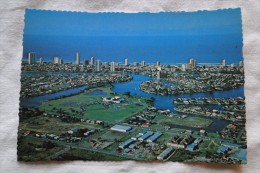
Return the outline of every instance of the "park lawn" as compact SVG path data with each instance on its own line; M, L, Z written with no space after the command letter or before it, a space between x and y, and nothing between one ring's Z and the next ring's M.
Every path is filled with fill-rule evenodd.
M121 106L120 108L116 109L108 109L92 110L88 110L84 112L84 118L90 119L93 120L98 120L106 122L117 122L121 121L130 116L146 108L146 106L140 106L133 104L129 104L131 105Z
M45 110L51 110L54 108L58 109L61 108L65 110L70 108L72 107L80 110L80 105L85 104L89 104L97 101L101 101L103 97L99 96L95 96L87 95L89 93L96 90L101 90L107 93L108 93L112 92L110 88L111 87L98 87L100 88L96 88L90 89L83 93L81 93L77 95L72 96L59 99L55 100L51 100L43 102L41 109L45 108Z
M158 123L162 124L173 125L180 125L190 127L204 128L209 126L212 122L212 120L206 118L198 117L189 117L185 118L169 118L158 120Z
M85 104L89 104L97 101L101 101L101 98L93 96L87 96L83 94L79 94L74 96L63 98L55 100L51 100L44 102L43 103L40 108L41 110L50 111L54 109L58 110L60 109L70 111L71 108L75 109L73 110L81 111L80 106Z
M85 111L91 111L96 110L105 109L105 106L101 104L93 104L95 105L91 105L87 106L87 110Z
M112 92L109 87L101 87L97 88L91 89L83 93L73 96L63 98L55 100L46 101L41 105L40 109L44 111L52 111L61 109L76 116L78 115L86 119L94 120L98 120L111 123L121 121L130 116L140 111L141 111L147 107L145 99L132 97L127 98L121 95L117 95L126 99L126 103L119 104L115 104L111 106L112 108L107 109L102 103L101 105L102 100L102 96L93 96L86 94L95 90L102 90L108 93ZM80 109L83 107L85 110Z

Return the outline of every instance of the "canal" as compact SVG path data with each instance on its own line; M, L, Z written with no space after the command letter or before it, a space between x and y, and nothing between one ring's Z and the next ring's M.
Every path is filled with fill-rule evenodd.
M173 112L176 105L171 101L176 98L201 98L206 97L204 98L211 97L219 98L238 97L244 97L244 87L242 87L230 90L222 91L217 91L210 93L206 93L184 94L176 96L172 95L157 95L144 92L139 89L139 86L142 82L153 79L147 76L139 75L133 75L133 80L127 82L121 83L117 83L113 84L112 90L119 94L124 94L125 92L129 92L134 95L145 98L151 98L151 97L155 98L154 106L159 109L163 109L164 110L169 109ZM86 86L83 86L71 89L70 89L52 94L48 94L43 96L39 96L30 98L22 98L20 101L20 107L39 107L43 101L47 101L48 100L70 95L78 93L82 91L88 87ZM216 119L217 118L208 118L214 121L210 126L204 129L210 132L220 131L230 123L229 121ZM179 126L175 125L170 127L183 128L192 130L196 130L198 128L191 128L184 126ZM96 91L92 94L97 95L103 95L98 91ZM196 116L194 115L188 115L191 116ZM203 116L198 116L201 117Z

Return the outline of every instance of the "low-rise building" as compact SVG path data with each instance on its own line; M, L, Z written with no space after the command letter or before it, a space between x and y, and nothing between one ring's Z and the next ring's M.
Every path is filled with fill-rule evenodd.
M175 150L171 147L170 147L166 149L158 156L157 157L158 160L163 160L170 156Z
M167 145L168 147L183 148L187 148L185 147L194 141L194 138L192 136L188 135L183 137L176 136L172 137L168 142Z
M188 145L187 146L186 150L190 151L194 151L194 150L198 149L198 144L193 143Z
M131 138L131 139L137 141L135 140L139 140L137 139L143 135L138 134L132 137Z
M228 160L231 161L237 162L240 161L243 163L246 163L247 162L247 158L246 156L247 154L246 149L239 149L241 150L237 150L232 153L232 154L227 157Z
M228 149L229 151L228 147L222 146L220 146L217 151L217 154L223 154L227 153Z
M148 138L152 135L153 135L153 132L148 132L146 133L142 136L139 138L137 139L142 142Z
M226 142L222 142L221 145L232 149L237 149L241 148L241 145L233 143Z
M163 133L157 132L146 140L148 141L146 142L153 142L159 138L162 134Z
M132 128L133 127L121 125L115 125L109 129L112 129L110 130L121 132L129 132Z
M118 148L123 149L127 147L131 144L135 142L134 140L130 139L129 139L118 146L120 147Z

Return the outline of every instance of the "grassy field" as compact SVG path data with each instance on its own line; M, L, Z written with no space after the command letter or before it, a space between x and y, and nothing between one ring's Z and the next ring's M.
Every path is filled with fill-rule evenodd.
M80 116L81 118L93 120L100 120L106 122L112 123L121 121L126 118L146 108L147 104L145 103L145 99L139 99L132 97L127 98L126 96L118 95L121 97L125 97L126 103L114 104L105 107L102 103L102 96L88 95L89 93L98 89L103 91L108 94L103 97L108 96L112 92L109 87L101 87L99 88L91 89L86 92L73 96L44 102L41 107L40 110L51 111L63 109L62 110L76 116Z
M194 157L194 153L190 152L191 151L181 150L177 150L175 154L168 160L170 161L172 161L177 162L175 161L179 162L182 162L186 160L191 159Z
M73 149L69 151L61 156L62 158L62 160L82 160L99 161L111 161L111 160L115 161L128 160L126 159L125 158L111 155L104 154L92 151L90 151L79 149Z
M24 138L20 138L18 141L18 145L17 150L18 160L28 161L32 161L45 160L51 155L62 150L64 148L60 146L55 146L48 149L44 148L43 147L43 141L39 139L40 140L35 140L27 139L26 137ZM37 150L37 148L41 149L42 150Z
M168 118L157 119L159 120L157 121L159 124L176 125L180 125L190 127L197 127L201 128L208 127L212 122L212 120L201 117L194 117L178 118L174 117L170 118L166 117Z
M47 133L60 134L65 132L75 127L82 128L88 128L92 129L94 128L96 129L101 128L96 125L93 125L80 122L76 123L70 123L64 122L58 118L43 117L37 116L39 117L33 117L26 120L22 122L20 122L19 127L19 129L24 129L34 131L38 133L43 133L43 134Z
M163 133L163 135L159 138L156 140L156 142L162 144L167 142L173 135L168 133Z

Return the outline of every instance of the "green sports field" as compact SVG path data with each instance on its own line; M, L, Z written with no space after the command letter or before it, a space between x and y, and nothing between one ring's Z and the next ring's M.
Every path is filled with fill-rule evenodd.
M106 122L111 123L119 122L132 115L146 108L147 106L145 99L141 99L133 97L128 97L121 95L116 95L125 99L125 102L117 104L112 104L107 106L103 106L102 97L109 97L112 92L109 87L101 87L99 88L92 89L80 94L73 96L59 99L55 100L47 101L42 104L40 109L47 111L54 111L61 110L70 114L74 116L78 116L84 119L97 120ZM103 91L107 94L101 96L99 95L90 95L88 94L96 90Z

